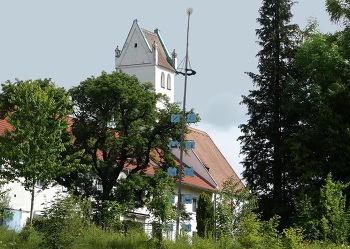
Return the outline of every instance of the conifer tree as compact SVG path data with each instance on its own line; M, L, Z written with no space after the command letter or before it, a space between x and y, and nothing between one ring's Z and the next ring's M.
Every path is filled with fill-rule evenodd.
M199 195L198 202L198 206L196 214L197 228L198 235L203 238L208 236L213 235L214 229L214 205L210 198L210 196L204 192L203 192Z
M252 190L258 194L259 200L259 208L263 214L263 218L268 219L277 214L282 217L281 222L283 227L284 218L288 215L291 201L290 192L292 188L291 177L288 161L289 153L285 141L293 131L295 122L286 110L285 101L288 97L285 90L289 81L294 77L294 54L297 41L296 37L297 25L289 24L292 17L291 11L292 1L288 0L264 0L259 10L260 16L257 20L261 27L255 31L258 37L258 43L262 48L257 55L259 59L258 66L258 73L249 72L247 73L252 80L255 87L247 96L243 96L242 104L247 106L249 118L246 124L241 124L240 128L243 135L239 137L242 146L241 152L244 156L243 163L244 169L243 176Z

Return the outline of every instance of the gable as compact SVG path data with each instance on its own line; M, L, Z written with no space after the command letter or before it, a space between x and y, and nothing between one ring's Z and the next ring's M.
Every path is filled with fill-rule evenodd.
M133 26L125 43L123 49L121 53L119 65L120 66L140 65L145 64L152 64L152 52L139 28L134 25Z
M162 67L166 68L174 72L175 72L174 66L170 64L171 60L168 52L164 43L161 38L159 32L161 31L157 30L156 29L157 33L151 32L147 30L143 29L142 30L142 31L146 40L147 40L149 46L152 47L154 43L157 45L158 49L158 65Z
M189 151L183 153L183 163L188 166L193 168L195 173L197 174L212 186L216 188L217 184L213 178L201 162L200 160L195 154L193 150L187 150ZM174 149L173 148L172 153L178 161L179 160L181 151L178 149Z
M140 28L137 20L134 20L133 23L122 50L116 49L116 67L121 69L129 67L140 66L154 65L162 67L167 69L171 71L171 72L175 72L175 67L163 40L160 35L160 31L157 29L153 32ZM154 45L157 45L157 52L154 51Z

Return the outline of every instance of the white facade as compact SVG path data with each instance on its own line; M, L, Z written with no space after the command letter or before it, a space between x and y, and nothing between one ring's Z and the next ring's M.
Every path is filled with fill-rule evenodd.
M169 97L170 102L174 102L174 90L175 70L177 61L175 50L170 56L158 30L153 33L140 28L136 19L132 25L131 30L121 51L118 47L115 51L115 66L116 70L121 70L130 75L135 75L142 82L152 82L156 92L164 94ZM20 183L11 183L4 186L9 189L10 204L9 207L19 214L19 223L12 224L12 228L18 231L22 228L29 217L31 196L29 192L24 190ZM187 233L192 236L196 229L196 201L202 191L207 192L214 200L214 190L210 190L183 183L182 188L182 195L191 195L195 202L191 204L185 204L186 211L191 214L191 220L184 224L191 224L191 231ZM207 182L214 189L217 187L216 182L192 149L188 154L184 155L184 163L194 168L195 173ZM57 185L43 191L39 188L36 189L34 212L34 217L39 215L44 208L43 204L53 200L56 194L64 190L61 186ZM131 213L129 217L124 217L124 219L133 219L148 225L152 222L152 218L147 210L144 208ZM175 239L175 222L173 225L173 231L166 232L164 235L170 239ZM173 205L177 205L177 187L176 185ZM175 157L179 158L179 151L174 150ZM149 227L145 227L146 232L153 233ZM119 177L126 177L124 173Z
M203 192L205 192L211 196L213 202L215 198L215 194L212 192L198 188L189 186L184 186L183 184L182 189L182 196L188 195L192 196L192 203L188 204L184 204L185 210L190 216L190 220L185 221L180 223L180 234L186 234L192 237L196 232L196 228L197 224L196 219L196 212L199 195ZM123 217L123 219L131 219L138 222L143 223L145 231L151 239L152 235L152 227L153 217L149 213L146 208L140 208L131 213L129 217ZM176 236L176 221L169 224L171 229L163 232L163 236L168 239L175 240ZM177 185L175 189L175 194L172 202L173 206L177 207L178 198L177 193ZM184 225L189 225L190 231L184 231L183 228Z
M115 53L115 66L116 70L121 70L130 75L135 75L142 82L152 82L154 86L155 92L164 94L168 96L171 103L174 102L175 75L177 64L177 56L175 50L170 55L164 42L160 34L160 31L156 29L154 33L140 28L137 20L134 20L132 26L122 49L116 48ZM214 199L214 193L194 186L182 185L181 195L190 195L195 202L191 204L184 204L186 211L191 216L191 220L180 225L190 224L191 230L187 235L192 235L196 230L196 214L195 210L196 202L201 192L206 192ZM216 182L202 163L191 149L183 159L185 164L189 165L194 168L194 171L213 186L217 186ZM148 215L149 213L145 208L135 211L139 215L134 219L149 225L152 221L152 217ZM172 231L165 232L164 236L170 239L175 239L176 225L174 222ZM177 205L177 194L178 184L175 189L174 201L173 205ZM175 157L179 158L180 150L173 150ZM144 229L151 235L152 229L149 226Z
M31 197L31 193L25 190L21 183L17 182L12 182L4 185L3 188L4 190L8 190L7 195L9 199L9 204L8 209L13 213L13 217L4 220L4 225L8 226L11 229L17 231L21 231L30 217ZM57 185L52 185L43 191L38 183L35 188L35 193L33 213L33 218L40 217L45 206L50 204L48 203L53 200L58 193L64 192L64 187Z
M156 29L155 33L143 30L139 27L137 20L134 20L133 24L123 47L121 51L117 46L115 53L115 66L116 70L121 70L130 75L135 75L142 83L147 82L153 83L154 88L157 93L161 93L167 95L171 103L174 102L174 86L176 62L176 55L175 50L171 56L170 55L160 35L160 31Z

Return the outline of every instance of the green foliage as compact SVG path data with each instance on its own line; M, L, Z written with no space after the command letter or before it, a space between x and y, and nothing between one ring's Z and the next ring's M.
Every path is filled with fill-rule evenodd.
M101 76L88 78L68 91L71 95L75 110L72 131L75 138L74 148L86 150L81 160L91 168L68 174L60 183L97 200L96 207L103 208L104 201L117 199L129 211L135 208L142 206L149 200L148 189L149 184L142 173L149 165L151 159L163 168L174 166L175 162L168 146L169 140L179 140L181 133L180 124L171 122L171 114L180 113L179 105L170 103L165 96L154 92L151 83L142 83L134 76L130 76L122 72L114 72L110 73L102 72ZM118 183L118 178L127 166L130 170L127 174L127 178ZM157 102L161 102L165 108L159 110L156 106ZM103 190L98 189L94 181L98 181ZM132 177L136 172L141 177Z
M343 194L344 189L350 185L339 182L334 182L332 179L332 175L328 174L325 185L320 191L320 206L322 215L321 222L321 228L323 232L326 239L336 244L343 244L348 243L350 227L350 219L349 213L346 209L345 203L345 198Z
M292 228L284 229L283 231L283 235L285 236L283 240L284 247L287 249L297 249L301 248L304 237L302 228L296 228L290 227Z
M295 221L298 226L302 227L303 231L304 229L305 238L310 241L314 241L324 239L320 230L319 223L320 217L318 211L318 207L319 203L315 202L312 202L311 198L306 195L301 198L297 199L295 204L296 208L296 212L295 210L296 216Z
M280 221L280 217L276 215L269 220L264 222L262 222L262 228L261 235L264 239L263 243L265 248L275 248L277 249L282 247L282 238L278 230L279 223Z
M85 228L78 237L77 237L70 243L65 245L64 249L94 249L98 248L109 249L184 249L196 248L209 249L239 249L243 248L258 249L264 249L277 248L272 245L262 242L266 239L262 234L260 239L252 236L234 239L230 237L223 237L218 240L212 237L208 238L194 237L195 238L184 237L180 237L175 241L165 240L160 243L149 239L146 234L139 231L132 230L126 235L123 233L114 232L92 225L85 227ZM21 249L55 248L47 246L45 242L46 238L32 228L25 229L22 233L18 234L13 231L9 231L0 226L0 248ZM313 243L299 243L300 239L298 229L293 230L288 231L286 236L296 242L295 244L289 243L280 244L278 248L284 248L288 249L292 248L305 249L339 249L344 248L344 245L337 245L321 241L317 241ZM255 238L255 243L247 240ZM258 228L262 226L255 226L251 224L249 226ZM252 223L256 224L256 219L252 219ZM300 245L293 248L291 245ZM259 240L262 244L258 244ZM246 242L243 244L239 242Z
M55 249L66 248L72 244L77 237L81 236L84 232L91 224L91 216L92 212L91 208L91 204L89 200L74 196L65 197L59 196L43 211L43 218L40 218L40 221L33 223L35 229L39 231L45 238L44 242L44 246Z
M297 203L297 217L298 225L302 227L305 231L305 238L312 240L322 240L329 241L336 244L349 244L349 232L350 226L349 213L346 208L345 203L345 198L343 194L344 189L350 184L344 184L340 182L333 182L331 173L328 175L324 185L320 191L320 196L319 201L311 204L310 198L306 198Z
M256 213L250 212L241 222L238 231L235 237L235 239L241 247L246 248L282 248L283 244L282 243L282 237L277 228L279 224L280 217L276 216L267 221L261 221Z
M295 77L294 58L299 32L297 25L289 24L292 18L291 9L293 1L289 0L283 1L263 0L259 12L260 16L257 20L261 27L256 32L261 49L257 55L259 59L258 67L259 73L247 73L252 80L255 87L247 96L243 96L242 104L247 105L249 119L246 123L239 126L243 135L239 137L241 144L241 152L244 158L242 163L244 167L243 176L251 190L259 196L259 210L262 214L263 219L268 220L276 214L281 216L281 226L287 226L288 220L291 213L291 203L294 178L290 163L290 152L286 142L293 133L297 122L294 116L288 114L288 107L284 104L289 98L285 91L290 79Z
M122 233L114 232L107 230L102 229L99 227L93 226L89 226L74 242L71 246L67 247L70 249L78 249L82 248L89 249L103 248L110 249L121 249L138 248L143 249L154 248L158 248L152 245L152 243L148 241L148 238L146 234L137 230L130 230L127 236Z
M121 204L116 201L110 201L106 200L108 201L104 201L103 208L102 213L103 211L103 222L102 226L106 229L110 229L114 231L117 230L121 230L123 226L121 219L121 215L125 212Z
M63 158L61 153L65 151L65 146L71 142L64 142L63 137L68 127L66 115L71 114L70 102L68 95L63 88L58 88L48 79L43 80L27 81L19 81L12 83L9 81L2 85L1 103L2 111L6 111L7 120L11 126L11 130L6 130L0 137L0 151L2 152L0 164L3 164L2 176L8 180L19 181L23 185L26 190L30 191L32 196L31 203L31 210L30 221L32 218L36 182L40 180L43 184L42 189L46 189L53 179L61 174L69 172L73 168L62 167L62 162Z
M258 216L254 213L250 213L249 215L245 217L245 219L240 222L240 225L239 230L236 236L236 239L239 244L244 248L257 248L261 245L263 245L263 238L260 233L262 229L262 225L258 218Z
M207 193L203 192L199 195L198 202L198 207L196 212L197 230L198 236L203 238L206 237L213 236L215 227L214 225L215 221L214 214L214 205L210 197Z
M0 222L1 221L5 218L9 217L11 213L5 208L7 208L9 207L9 203L10 199L8 195L8 189L4 189L3 185L4 187L5 182L2 182L0 178ZM1 169L0 171L0 176L1 178Z
M344 37L340 34L334 35L317 33L308 35L298 49L296 56L296 66L300 74L300 79L292 83L289 90L292 102L291 108L298 112L300 123L297 131L289 141L292 151L295 174L298 175L298 188L310 197L319 196L319 190L328 173L331 172L336 179L341 180L345 182L349 181L348 170L349 153L350 147L348 143L350 136L349 128L350 122L349 116L347 110L350 105L349 99L350 89L347 79L349 76L349 66L346 57L344 57L344 49L341 41Z
M154 177L150 178L152 188L149 190L152 196L150 200L146 205L147 208L150 212L153 217L153 226L156 231L157 239L161 241L162 239L162 233L165 225L171 223L176 217L176 210L174 209L170 200L172 195L174 195L175 184L172 178L168 176L166 172L162 170L156 170Z
M115 194L115 198L123 207L125 211L131 211L137 208L144 207L146 203L150 200L151 196L151 192L150 191L151 187L150 176L141 173L139 174L134 174L130 175L126 178L122 178L117 181L116 186L118 190Z
M350 120L348 110L350 106L349 62L349 43L350 39L349 28L332 34L323 34L315 29L311 32L307 31L303 41L298 48L296 55L296 67L300 74L298 79L289 84L288 94L290 98L290 108L299 119L299 126L295 133L289 140L292 156L292 162L297 181L296 196L302 199L297 202L303 202L299 206L307 206L301 214L307 217L304 225L307 239L316 239L322 237L317 220L322 217L310 217L317 215L308 209L317 205L320 197L320 189L330 172L336 181L349 182L349 170L348 163L350 159L349 153L350 149L349 141L350 137ZM349 199L349 187L344 192ZM331 2L335 3L345 2L336 0Z
M233 236L237 230L241 221L251 212L256 208L256 200L254 196L250 194L248 188L243 187L241 183L237 181L232 177L228 177L223 183L222 190L218 192L218 194L215 213L216 227L215 233L218 238L222 236Z
M126 234L130 234L132 232L144 233L144 224L140 222L129 220L123 220L122 223L124 230L124 231Z
M175 184L172 178L167 175L167 173L161 170L156 170L155 175L150 179L152 188L148 190L152 193L152 198L146 205L147 208L154 217L156 222L161 223L168 222L175 218L176 214L170 201L171 197L174 193Z
M345 22L343 23L349 25L350 13L350 2L347 0L327 0L326 3L326 9L330 16L331 20L331 21L336 22L336 23L341 21L342 20Z
M19 234L12 230L8 230L4 227L0 225L0 248L3 249L38 249L43 240L43 237L32 229L25 229Z

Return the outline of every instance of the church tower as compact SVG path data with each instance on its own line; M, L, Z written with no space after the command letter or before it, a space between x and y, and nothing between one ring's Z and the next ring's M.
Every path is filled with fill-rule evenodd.
M151 82L154 84L154 88L157 93L161 93L167 95L169 98L170 102L174 102L174 78L177 65L177 55L174 49L171 55L170 55L162 38L158 29L153 32L140 28L137 20L135 19L122 49L117 46L115 50L115 67L117 71L120 70L130 75L135 75L142 82Z

